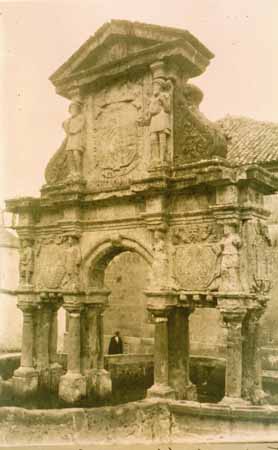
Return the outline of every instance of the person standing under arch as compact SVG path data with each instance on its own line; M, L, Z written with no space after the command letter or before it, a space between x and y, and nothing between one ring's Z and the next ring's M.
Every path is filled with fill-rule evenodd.
M116 331L114 335L111 337L108 350L108 354L111 355L118 354L122 354L123 352L123 342L120 336L120 332L118 331Z

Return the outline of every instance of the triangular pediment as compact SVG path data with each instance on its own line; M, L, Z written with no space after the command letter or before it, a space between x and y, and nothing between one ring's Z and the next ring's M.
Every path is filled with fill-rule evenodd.
M123 20L113 20L105 24L78 49L49 79L55 84L59 81L76 73L85 70L101 66L108 63L119 60L145 49L163 43L179 39L183 39L199 50L210 60L214 55L188 31L179 29L146 24L137 22L131 22Z

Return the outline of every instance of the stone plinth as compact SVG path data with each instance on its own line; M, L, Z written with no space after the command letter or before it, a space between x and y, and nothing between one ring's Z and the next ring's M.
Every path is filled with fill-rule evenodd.
M72 373L68 372L60 378L59 391L59 397L63 400L68 403L73 403L78 402L81 398L86 396L86 380L84 376L79 373Z
M90 384L91 392L98 398L106 398L110 396L111 396L112 390L112 382L110 373L107 370L103 369L94 369L91 371L90 378Z
M18 396L23 397L36 393L38 388L38 382L39 378L38 373L34 368L28 367L21 367L15 371L12 380L13 390L14 394Z

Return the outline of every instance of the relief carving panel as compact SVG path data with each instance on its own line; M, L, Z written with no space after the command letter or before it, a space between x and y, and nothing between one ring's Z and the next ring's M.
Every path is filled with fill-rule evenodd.
M188 290L205 290L210 282L214 269L217 263L217 255L214 249L215 243L219 238L221 230L216 224L210 223L205 224L191 224L180 226L175 226L171 232L171 238L173 246L174 276L181 288Z
M244 280L245 286L249 288L251 291L261 293L266 293L271 289L272 269L272 250L270 237L268 227L262 220L251 220L245 222L242 227L242 242L243 240L242 256L241 271L244 275Z
M104 88L89 97L87 101L88 126L87 135L87 163L84 164L84 175L86 179L91 178L90 182L92 186L99 188L124 184L128 184L129 180L143 170L146 164L145 159L145 130L137 123L144 111L146 99L147 86L150 82L146 79L142 79L135 81L127 80L116 82L112 85Z

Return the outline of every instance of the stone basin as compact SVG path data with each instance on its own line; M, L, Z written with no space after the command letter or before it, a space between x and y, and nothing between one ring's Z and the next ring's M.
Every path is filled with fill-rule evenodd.
M34 405L12 406L0 406L0 446L8 445L63 444L84 444L144 443L157 442L161 443L190 442L218 442L238 441L245 442L265 440L278 441L278 405L256 406L228 406L205 401L204 389L199 385L199 402L144 399L146 387L153 382L151 378L138 385L138 374L142 373L142 356L125 355L122 359L118 357L106 358L106 364L112 372L112 378L115 386L119 386L126 376L135 376L135 365L139 367L137 374L137 388L134 392L128 389L126 398L118 396L107 405L97 404L91 408L88 403L75 407L55 407L55 401L50 407L34 409ZM219 386L224 385L224 376L225 360L205 357L191 358L191 372L195 382L199 380L202 386L203 371L216 371L214 382L219 379ZM5 379L18 366L20 354L0 356L0 373ZM275 386L275 377L268 373L266 382ZM151 356L146 359L145 369L150 366Z

